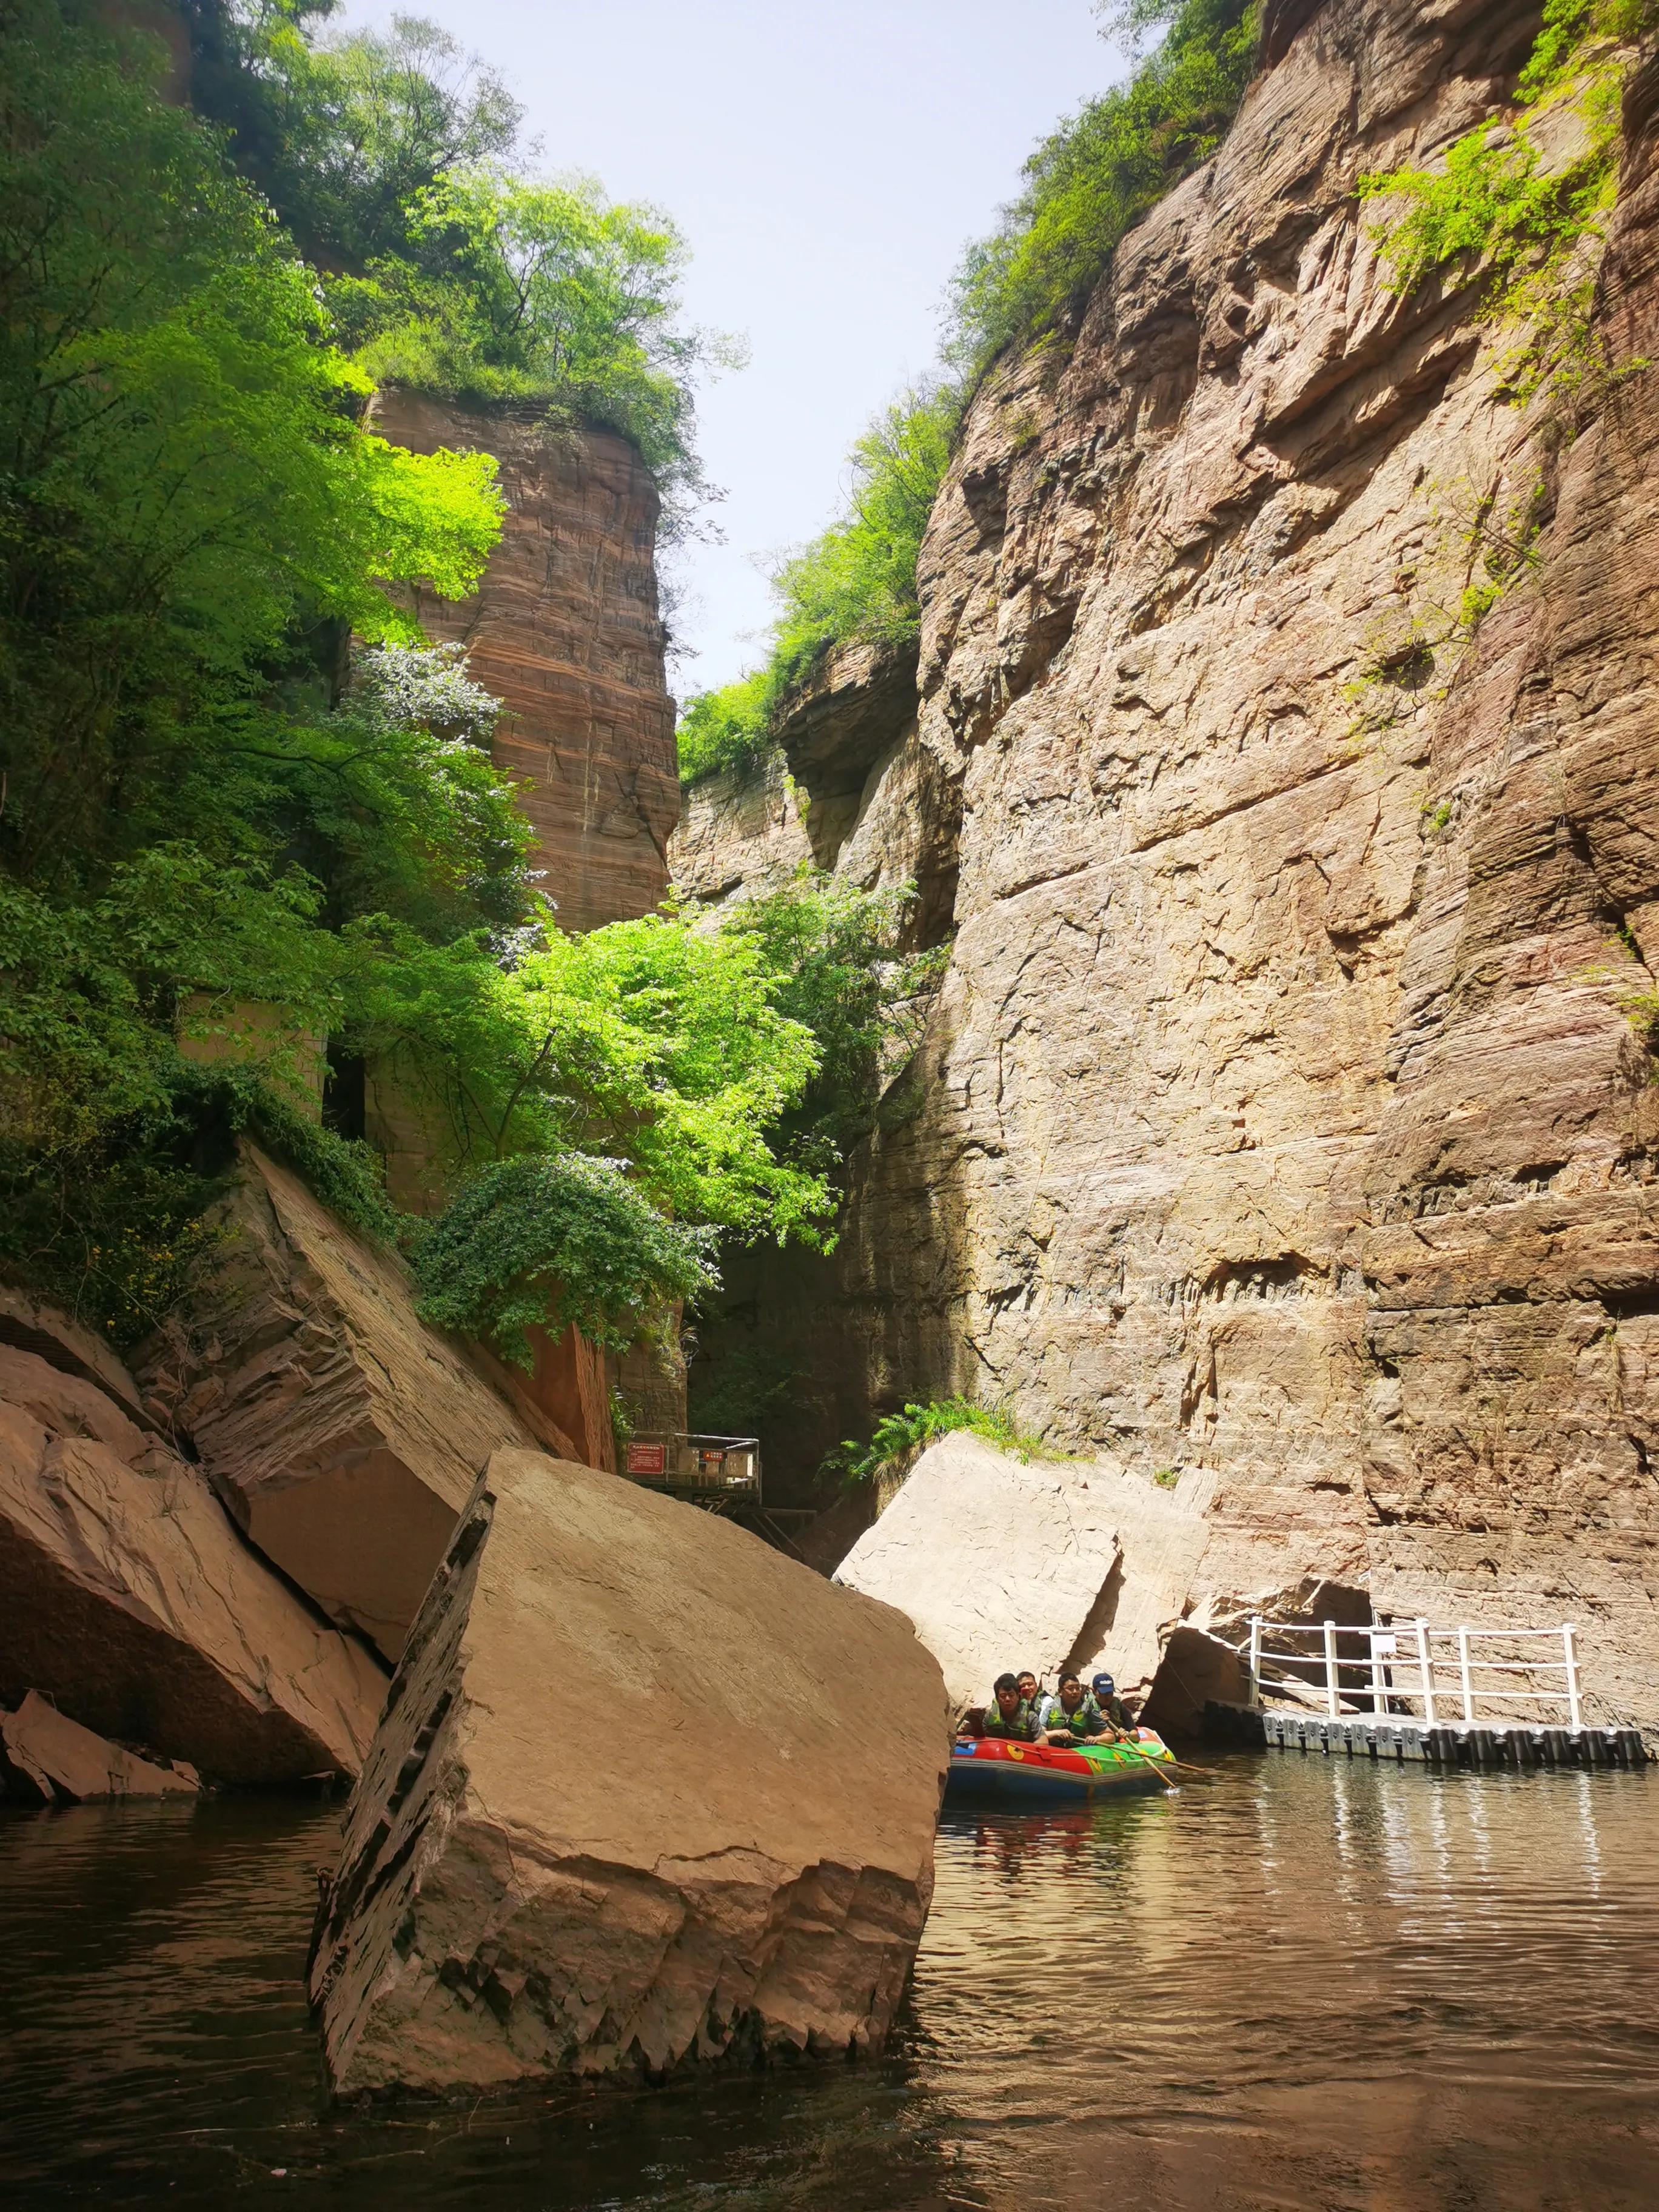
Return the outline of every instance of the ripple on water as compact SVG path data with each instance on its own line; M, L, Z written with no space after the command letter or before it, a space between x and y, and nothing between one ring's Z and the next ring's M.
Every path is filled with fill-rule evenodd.
M897 2048L882 2063L680 2083L658 2093L560 2093L477 2106L332 2115L325 2105L299 1981L319 1863L331 1856L335 1817L325 1809L249 1800L81 1810L0 1820L0 2186L10 2203L242 2201L561 2212L580 2207L912 2212L947 2206L1220 2212L1570 2212L1659 2204L1659 1776L1447 1776L1273 1755L1218 1760L1212 1781L1084 1814L948 1819L940 1834L936 1900Z

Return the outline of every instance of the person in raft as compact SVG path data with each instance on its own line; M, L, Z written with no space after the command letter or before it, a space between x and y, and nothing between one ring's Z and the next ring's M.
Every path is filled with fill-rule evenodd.
M1118 1730L1091 1691L1085 1691L1079 1675L1068 1671L1060 1677L1058 1693L1042 1699L1038 1719L1046 1743L1059 1747L1116 1740Z
M1115 1692L1114 1678L1109 1674L1100 1673L1092 1679L1091 1693L1103 1715L1114 1729L1126 1734L1133 1732L1135 1725Z
M1030 1701L1021 1695L1019 1679L1010 1672L999 1676L994 1685L994 1703L986 1709L982 1727L983 1736L1033 1743L1039 1741L1041 1732L1036 1714Z
M1017 1679L1020 1697L1031 1709L1034 1714L1039 1714L1045 1698L1038 1677L1030 1669L1019 1671Z

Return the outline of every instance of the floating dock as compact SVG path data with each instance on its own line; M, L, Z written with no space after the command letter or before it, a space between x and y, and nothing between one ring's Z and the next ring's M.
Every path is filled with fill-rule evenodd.
M1212 1702L1205 1706L1205 1734L1212 1740L1312 1753L1475 1769L1635 1768L1644 1765L1650 1756L1640 1730L1633 1728L1553 1727L1513 1722L1427 1723L1424 1719L1378 1714L1322 1715Z

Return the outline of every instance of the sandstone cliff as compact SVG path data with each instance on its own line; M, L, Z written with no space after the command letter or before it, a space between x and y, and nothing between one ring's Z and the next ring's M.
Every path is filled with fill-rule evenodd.
M475 598L458 604L417 593L416 614L430 638L467 645L470 676L506 702L494 749L498 764L520 779L521 802L537 832L538 865L562 926L579 930L649 912L667 889L666 847L678 810L672 702L667 695L653 557L659 499L647 469L626 439L602 428L549 428L536 410L476 410L391 389L376 396L374 426L387 439L422 453L446 447L495 453L508 508L502 537Z
M973 405L923 551L924 626L910 757L933 796L929 843L957 881L953 960L927 1036L851 1172L844 1240L831 1267L781 1276L764 1293L833 1401L819 1434L845 1434L901 1395L964 1388L1137 1477L1202 1484L1206 1521L1227 1531L1239 1600L1334 1583L1395 1613L1578 1620L1609 1695L1658 1719L1659 1229L1652 1206L1659 1101L1645 1031L1659 953L1659 781L1653 543L1658 526L1659 227L1654 69L1636 71L1591 334L1607 367L1567 411L1517 403L1504 369L1516 336L1481 320L1473 274L1399 297L1384 283L1361 173L1434 161L1474 122L1503 113L1538 20L1526 7L1331 0L1268 10L1261 72L1221 151L1127 236L1076 332L994 373ZM1537 535L1478 627L1456 617L1504 517L1523 512Z

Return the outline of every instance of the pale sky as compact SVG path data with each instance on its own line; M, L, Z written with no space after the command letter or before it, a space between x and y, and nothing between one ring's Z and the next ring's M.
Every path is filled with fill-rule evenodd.
M403 0L403 11L429 15L501 70L544 144L544 166L594 173L614 198L653 200L673 216L692 250L686 294L690 320L744 337L750 362L702 393L700 442L708 475L727 496L712 513L727 542L686 548L676 557L684 602L676 623L685 654L670 676L680 695L727 680L758 659L771 599L757 562L818 532L837 505L848 445L896 387L933 362L942 298L964 242L990 228L997 208L1016 192L1023 158L1060 118L1122 75L1087 0L831 0L813 8L782 0ZM340 27L380 23L395 11L386 0L348 0Z

